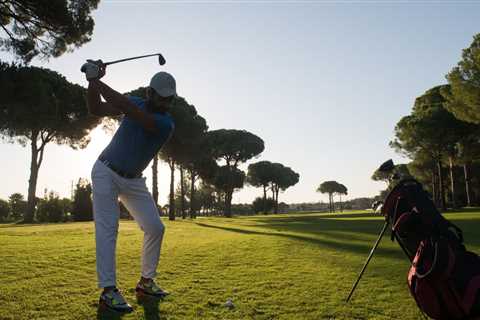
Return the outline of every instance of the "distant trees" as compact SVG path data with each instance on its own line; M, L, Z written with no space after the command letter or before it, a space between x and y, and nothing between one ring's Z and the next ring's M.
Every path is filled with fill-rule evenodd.
M329 195L329 212L335 212L335 205L334 196L335 194L342 195L346 195L348 190L347 189L344 185L339 183L336 181L326 181L322 183L321 183L317 189L316 191L321 193L325 193Z
M469 47L463 50L462 57L458 63L446 76L448 84L433 87L415 99L411 114L400 119L395 128L395 138L389 143L396 151L409 157L412 161L407 164L408 169L415 178L424 184L426 189L430 192L435 203L444 210L449 206L454 207L465 205L469 206L479 202L480 198L480 180L475 172L480 170L480 34L473 36L473 41Z
M231 218L231 204L233 192L237 189L242 187L245 180L245 173L238 168L238 165L260 154L264 149L264 143L261 138L245 130L225 129L210 131L205 134L204 144L211 158L224 161L225 165L219 168L214 179L214 185L225 193L225 204L224 215Z
M33 58L38 55L43 58L56 57L67 51L71 51L75 47L79 47L90 40L94 25L91 15L91 11L97 8L99 0L61 0L45 2L39 1L13 0L5 0L0 2L0 49L9 51L25 62L29 62Z
M458 119L473 123L480 124L480 83L478 79L480 78L480 34L477 34L469 48L464 49L462 55L462 59L446 76L451 88L451 95L446 96L448 101L445 105L445 108L454 114Z
M65 216L69 209L69 201L63 201L59 197L57 193L50 191L45 193L44 197L38 202L38 206L36 214L39 222L60 222L65 220Z
M194 106L188 103L184 98L178 97L174 101L170 109L170 111L175 123L175 129L171 138L163 148L160 153L160 158L168 163L171 171L170 182L169 213L169 220L175 220L175 190L174 171L178 165L183 173L184 165L190 163L192 153L191 149L195 148L196 144L200 143L199 138L208 128L205 119L198 114ZM184 197L185 190L182 188L182 197ZM182 206L182 212L187 208Z
M27 206L27 202L25 200L24 202L24 197L22 194L18 193L13 193L9 198L8 202L11 209L11 219L15 221L18 220L22 219L25 212Z
M80 178L77 183L74 191L74 195L71 212L75 221L92 221L93 219L92 189L91 183L88 180Z
M273 178L271 182L271 187L274 203L274 213L278 213L279 205L278 200L279 190L284 191L290 187L298 183L300 175L294 171L290 168L286 167L279 163L274 163L274 168L273 172L274 172Z
M445 188L445 179L443 167L443 162L448 162L450 171L451 201L455 206L455 183L453 171L453 163L457 156L458 150L458 144L466 134L475 130L474 125L469 124L458 119L445 108L446 101L444 94L450 93L450 87L447 85L435 87L429 90L424 94L416 99L411 115L403 117L398 123L395 129L395 139L389 143L393 148L409 157L413 160L417 159L417 166L420 160L425 161L431 161L431 164L435 166L436 170L432 168L432 183L431 188L434 198L439 206L444 210L446 209Z
M254 209L256 213L259 207L263 202L263 212L266 213L271 209L267 208L267 191L274 178L275 173L273 164L269 161L262 161L250 164L248 167L247 177L247 181L250 185L263 188L263 199L261 203L258 202L260 198L256 198L253 203Z
M85 103L85 89L80 86L69 83L64 77L53 71L35 67L21 67L0 63L0 136L12 142L17 142L24 146L29 142L31 151L31 162L27 206L24 218L25 222L34 222L36 186L39 170L44 158L45 146L52 141L58 144L66 144L73 148L84 148L89 142L89 132L98 125L100 119L89 116Z
M275 201L271 198L267 198L265 199L261 197L257 197L252 203L252 208L255 214L262 212L266 214L274 209L275 205Z
M261 187L263 188L263 200L265 204L265 213L270 210L267 206L267 190L271 190L272 192L273 207L274 213L278 213L278 195L280 190L284 191L295 184L299 182L299 175L290 168L278 163L273 163L269 161L261 161L249 165L248 169L247 180L252 186ZM258 205L256 202L253 205L256 209Z
M0 199L0 221L6 221L8 217L10 214L10 206L8 202L2 199Z

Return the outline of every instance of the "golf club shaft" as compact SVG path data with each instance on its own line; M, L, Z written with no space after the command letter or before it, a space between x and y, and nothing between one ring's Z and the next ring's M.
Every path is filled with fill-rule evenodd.
M346 300L347 304L348 303L360 280L366 268L381 240L386 230L388 225L388 221L385 221L385 223L381 232L377 240L368 257L356 281L351 290L349 295Z
M131 60L147 57L154 56L162 56L163 59L163 56L159 53L155 53L157 54L151 54L147 55L139 56L128 58L117 60L109 62L104 63L105 66L117 63L126 61Z

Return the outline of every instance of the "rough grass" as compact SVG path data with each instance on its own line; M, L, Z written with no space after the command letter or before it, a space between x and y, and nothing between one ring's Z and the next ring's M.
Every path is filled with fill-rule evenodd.
M162 253L158 279L161 285L173 294L159 303L151 301L139 306L133 289L138 278L140 267L140 252L142 235L135 222L125 221L121 223L117 252L119 286L135 308L135 312L121 319L423 319L406 289L406 272L409 265L396 243L391 243L387 233L382 242L349 304L344 301L383 224L382 218L366 213L323 214L259 216L228 219L220 218L199 218L195 221L165 221L167 232ZM0 319L119 319L117 315L97 311L98 291L96 284L93 223L69 223L27 226L0 225ZM468 248L478 253L480 249L480 239L476 237L480 226L480 211L447 214L464 232ZM232 299L235 306L232 310L224 306L227 299Z

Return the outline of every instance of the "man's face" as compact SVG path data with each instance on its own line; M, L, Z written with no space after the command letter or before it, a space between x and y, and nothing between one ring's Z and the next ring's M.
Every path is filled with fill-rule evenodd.
M147 92L147 97L149 102L154 110L164 111L168 111L169 108L174 98L174 96L165 97L159 96L153 88L149 88Z

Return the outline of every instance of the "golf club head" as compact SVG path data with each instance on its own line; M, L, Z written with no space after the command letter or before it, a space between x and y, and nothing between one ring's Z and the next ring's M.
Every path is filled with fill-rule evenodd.
M164 65L166 62L164 58L161 54L158 54L159 63L160 65Z
M392 159L390 159L386 161L378 168L378 171L387 173L392 171L395 167L395 166Z

